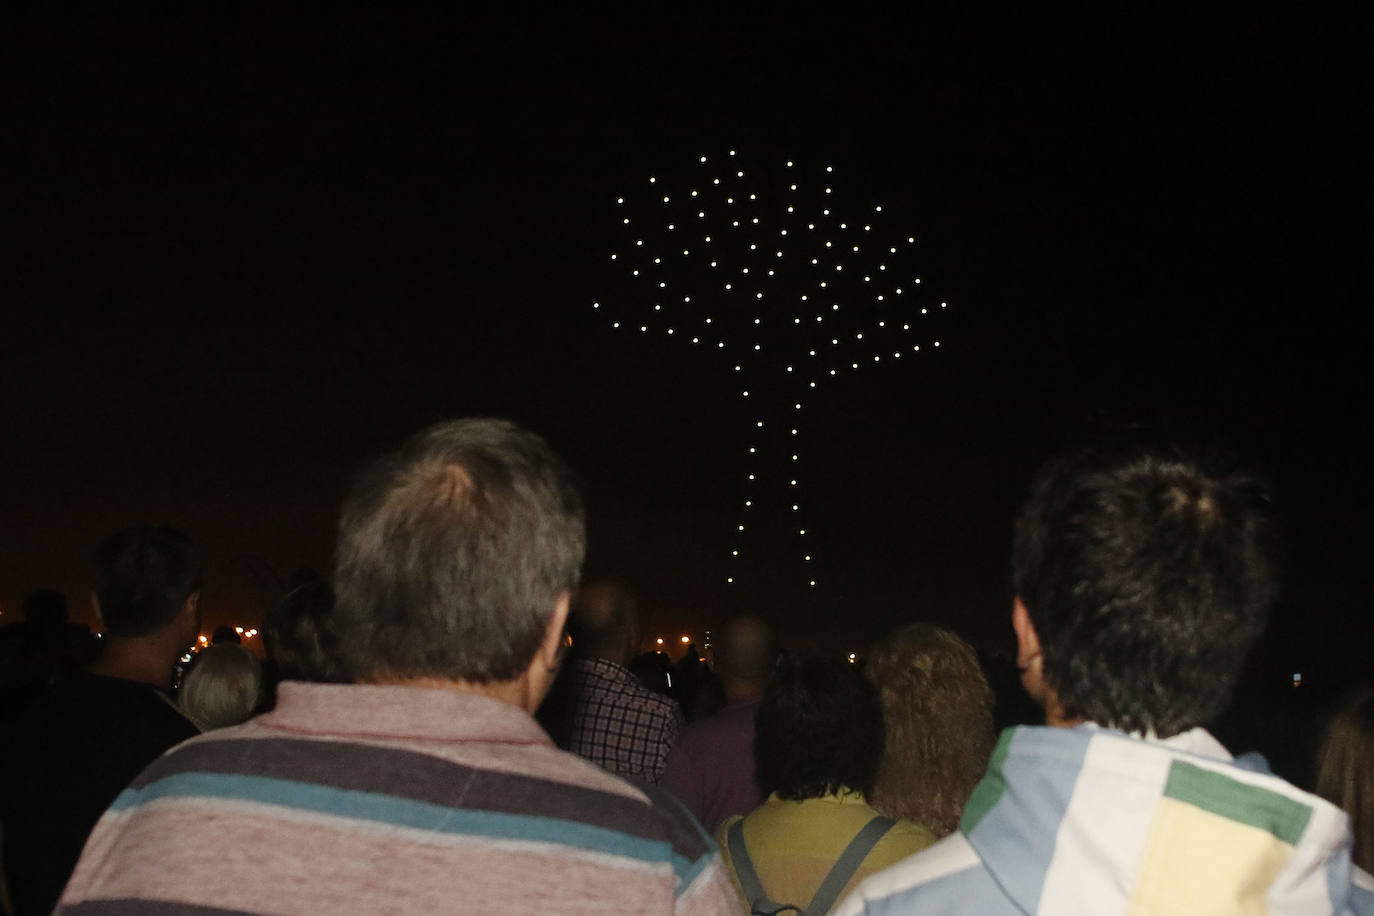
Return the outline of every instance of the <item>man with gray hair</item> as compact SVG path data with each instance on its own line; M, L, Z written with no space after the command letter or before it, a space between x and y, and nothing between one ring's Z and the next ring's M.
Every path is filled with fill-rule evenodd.
M564 625L585 552L584 511L571 472L541 438L509 422L476 418L433 426L364 473L346 500L340 523L331 629L337 640L335 664L349 684L284 682L274 712L184 744L136 777L97 826L62 900L64 912L318 913L323 912L717 913L735 905L718 853L697 825L671 802L557 749L531 717L559 668L565 646Z

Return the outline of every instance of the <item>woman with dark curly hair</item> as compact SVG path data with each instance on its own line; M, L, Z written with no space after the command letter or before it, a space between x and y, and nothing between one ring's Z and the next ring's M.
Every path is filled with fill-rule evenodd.
M868 804L884 744L883 717L876 692L851 664L810 658L796 665L784 665L763 698L758 712L755 748L760 783L771 793L763 805L746 815L725 820L716 835L749 912L772 913L789 910L810 914L825 913L860 880L931 844L936 839L928 829L911 821L886 819Z

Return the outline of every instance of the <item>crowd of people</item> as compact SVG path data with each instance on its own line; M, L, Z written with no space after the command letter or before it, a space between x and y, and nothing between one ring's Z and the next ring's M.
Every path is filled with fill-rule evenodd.
M680 663L640 648L638 595L623 579L582 582L586 513L572 472L538 435L506 421L471 418L428 428L359 475L342 508L333 576L303 576L263 620L264 661L225 631L183 663L200 630L201 563L189 539L172 529L144 525L115 534L95 552L98 640L68 622L64 596L41 589L24 604L24 621L0 630L0 908L6 914L423 912L532 913L1374 913L1374 691L1356 691L1329 719L1311 793L1273 774L1258 754L1235 756L1205 729L1226 708L1247 654L1264 627L1279 584L1280 535L1266 481L1234 461L1132 442L1076 448L1040 469L1017 521L1012 554L1017 669L1041 721L997 730L995 692L975 650L954 631L919 622L896 629L860 659L791 656L762 613L725 619L706 665L693 645Z

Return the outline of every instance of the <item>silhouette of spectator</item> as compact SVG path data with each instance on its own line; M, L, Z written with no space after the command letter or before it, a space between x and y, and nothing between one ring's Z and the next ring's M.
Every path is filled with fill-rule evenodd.
M262 666L256 656L240 645L223 643L207 647L198 653L196 663L183 680L178 693L178 703L182 712L202 731L235 725L245 721L256 712L261 698L263 681Z
M228 644L237 645L241 645L242 641L241 636L233 626L227 625L221 625L216 627L211 636L210 641L210 646Z
M169 747L198 733L193 724L178 712L166 693L173 664L199 632L199 560L185 536L168 528L140 527L123 531L101 545L96 554L95 611L106 629L102 656L88 669L78 669L38 689L6 694L0 704L0 820L4 823L5 865L16 914L50 913L89 833L102 811L141 769Z
M676 702L644 687L627 667L638 640L638 607L633 591L621 581L602 581L585 586L578 595L569 621L574 657L570 663L568 685L572 709L568 749L622 777L646 784L657 784L661 778L669 754L684 721Z
M716 669L727 704L719 712L687 726L669 756L661 785L678 796L707 829L714 831L726 817L746 813L762 804L765 796L758 782L754 752L755 722L763 693L772 676L777 653L771 629L758 617L742 616L727 620L715 650Z
M343 679L337 662L339 646L333 631L331 617L334 605L334 592L327 582L317 576L313 578L304 578L267 613L262 624L262 640L267 659L267 678L270 695L274 698L276 685L285 680L313 682L338 682Z
M771 793L763 805L746 815L726 818L716 834L749 912L772 914L791 905L807 913L827 913L845 891L870 874L891 865L934 842L934 834L917 823L887 819L867 803L883 750L882 713L876 693L851 664L812 658L795 665L781 664L758 709L755 749L760 780Z
M643 686L671 699L676 699L673 666L669 657L661 651L639 653L630 663L628 667L635 675Z
M886 730L885 749L870 800L875 808L892 817L905 818L927 826L939 838L956 829L968 798L983 774L996 740L993 724L993 695L972 647L952 631L919 622L898 629L871 651L863 673L879 692Z
M60 676L71 668L87 665L97 656L98 646L87 625L68 623L68 601L61 592L45 588L35 590L26 596L21 608L22 620L0 628L0 687L41 679L49 679Z
M1367 872L1374 872L1374 688L1364 687L1352 692L1329 723L1317 759L1316 793L1342 808L1350 818L1354 838L1353 861Z
M1204 727L1225 709L1248 652L1263 629L1278 586L1280 539L1270 491L1262 478L1223 456L1192 457L1176 449L1117 442L1069 453L1041 468L1015 526L1012 623L1024 685L1046 712L1046 725L1005 730L955 832L927 851L866 882L839 907L843 915L892 912L1061 913L1342 913L1374 911L1374 896L1352 883L1346 818L1337 807L1268 773L1254 760L1236 760Z
M733 902L728 880L709 840L682 809L656 790L645 791L555 747L531 717L563 660L565 620L585 553L584 510L571 472L542 439L506 421L467 419L428 428L358 477L341 512L330 629L337 637L335 661L346 683L283 682L275 710L187 742L146 769L100 821L65 891L60 912L409 913L722 913Z

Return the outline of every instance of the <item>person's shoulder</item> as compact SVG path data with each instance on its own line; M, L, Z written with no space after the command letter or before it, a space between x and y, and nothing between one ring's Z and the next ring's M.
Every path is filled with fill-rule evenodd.
M929 848L937 842L937 837L929 828L917 822L905 819L897 819L882 841L884 845L894 849L904 849L908 855Z
M839 916L855 916L859 914L919 912L939 913L970 912L1000 913L997 905L1003 898L984 869L977 853L962 834L957 832L865 879L834 911Z

